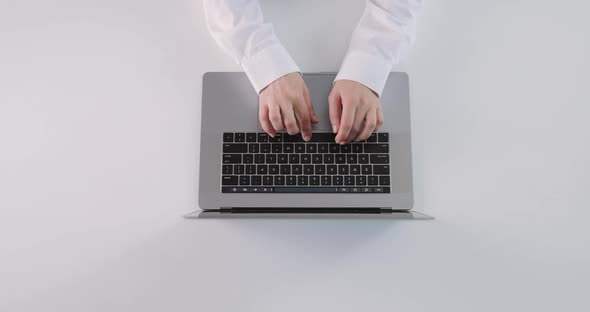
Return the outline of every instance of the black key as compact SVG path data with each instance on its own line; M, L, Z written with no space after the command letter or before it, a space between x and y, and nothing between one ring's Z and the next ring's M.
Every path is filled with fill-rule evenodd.
M350 192L350 189L347 187L340 187L339 189L338 187L338 192L342 193L346 193Z
M371 175L372 173L372 166L370 165L362 165L361 168L361 173L365 175Z
M330 144L329 147L330 154L331 153L333 154L340 153L340 145L336 144Z
M298 181L297 185L301 185L304 186L308 185L308 176L298 176L297 179L297 183Z
M222 173L225 175L231 175L233 173L233 169L232 165L222 165Z
M274 192L281 193L334 193L338 192L338 189L333 187L276 187L275 189L274 187Z
M356 182L355 180L357 186L365 186L367 182L366 177L367 176L356 176L355 178Z
M301 157L301 163L304 164L310 164L311 162L311 155L309 154L302 154Z
M325 154L323 160L325 164L333 164L334 162L334 155L332 154Z
M267 133L258 133L258 142L268 142L268 139L269 137Z
M368 179L368 185L378 185L378 177L376 176L369 176Z
M374 188L373 187L373 192L378 193L382 193L384 192L384 188L378 187Z
M291 171L292 169L292 174L297 175L303 174L302 173L302 165L292 165Z
M349 186L355 185L354 184L354 176L345 176L344 179L344 185Z
M350 153L351 151L351 144L343 144L345 145L341 145L340 150L341 148L341 153Z
M389 145L387 144L372 144L366 143L368 144L364 144L364 149L365 153L388 153L389 151Z
M324 143L322 144L318 144L318 151L316 152L321 153L328 153L328 144Z
M250 185L250 176L240 176L240 183L238 184L243 185Z
M312 175L314 172L314 166L312 165L304 165L303 168L303 173L307 175Z
M300 162L300 155L296 154L293 154L289 155L289 163L292 164L299 164Z
M371 154L370 157L370 162L373 164L388 164L389 162L389 155L387 154Z
M268 170L268 166L266 165L257 165L257 174L262 175L263 175L267 174Z
M317 164L321 164L322 162L322 155L320 154L313 154L312 157L312 163Z
M268 172L269 170L269 174L274 175L279 174L279 165L269 165Z
M388 133L378 133L377 135L379 143L380 142L388 142L388 137L389 139Z
M328 174L332 175L337 174L337 165L327 165L327 174Z
M263 176L263 185L267 186L272 185L273 185L273 176Z
M263 154L255 154L254 158L254 162L257 164L263 164L265 161L265 155Z
M245 133L236 133L235 132L234 137L235 142L245 142Z
M223 133L223 142L233 142L234 135L232 134L234 133Z
M254 176L251 176L251 185L261 185L262 183L262 177L258 175Z
M280 165L280 174L284 175L288 175L291 174L291 166L289 165Z
M238 185L238 176L222 176L222 185Z
M304 142L302 136L301 138L301 134L292 135L284 134L283 137L283 141L286 142Z
M363 149L362 144L358 143L354 143L353 145L352 143L352 152L355 153L362 153L363 151Z
M315 165L315 174L318 175L324 175L326 171L326 169L325 165Z
M272 153L282 153L282 144L274 143L273 142L271 149Z
M360 174L360 165L350 165L350 174L356 175Z
M274 185L285 185L285 176L277 175L278 176L274 176Z
M329 132L320 132L318 133L313 133L310 142L335 142L335 136L337 135Z
M284 153L293 153L294 151L294 145L292 144L283 144L283 147Z
M246 187L222 187L222 193L232 193L249 192L250 190L250 188Z
M260 152L263 153L270 153L271 151L271 144L265 143L261 144L260 145Z
M390 173L389 165L373 165L373 173L376 175L389 175Z
M311 176L309 180L309 184L313 186L321 185L320 184L320 177L318 176Z
M305 153L305 144L296 144L294 145L295 147L295 153Z
M223 157L223 163L228 164L237 164L241 163L241 154L224 154Z
M338 165L338 173L341 175L345 175L349 173L349 169L348 165Z
M341 154L337 154L335 158L335 163L338 164L342 164L346 163L346 160L345 155Z
M390 177L388 176L379 176L379 185L384 186L390 185Z
M364 187L363 189L362 187L362 192L367 193L368 193L372 192L372 188L368 187Z
M282 164L287 164L288 162L288 155L284 154L281 154L277 155L277 163Z
M316 153L317 149L317 145L313 143L308 143L310 144L306 144L306 152L309 153Z
M259 144L255 143L250 143L252 144L248 144L248 152L253 154L258 153L259 153Z
M234 174L236 174L240 175L244 174L244 165L234 165Z
M251 175L256 174L256 165L246 165L246 174Z
M266 163L269 164L275 164L277 162L276 155L277 154L266 154Z
M257 140L257 134L255 133L246 133L246 142L256 142Z
M369 162L369 156L366 154L359 154L358 157L358 162L361 164L368 164Z
M338 186L343 185L343 177L341 176L333 176L333 185L334 185Z
M377 142L377 135L374 133L372 133L366 141L367 142Z
M287 176L286 179L286 185L296 185L296 176Z
M323 186L327 186L331 185L332 177L330 176L322 176L321 179L321 185Z
M274 143L278 142L282 142L282 134L280 133L276 133L274 137L275 138L271 137L269 138L269 142L274 142Z
M252 154L244 154L243 157L243 163L248 164L250 164L254 162L254 155Z
M357 162L357 155L355 154L349 154L347 155L346 156L348 165L349 164L356 164Z

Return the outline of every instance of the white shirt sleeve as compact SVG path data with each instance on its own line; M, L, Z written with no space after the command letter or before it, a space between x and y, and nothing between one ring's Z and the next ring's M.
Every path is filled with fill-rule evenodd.
M392 66L398 62L401 54L408 45L413 42L417 12L421 4L422 0L367 0L365 10L357 26L352 35L347 53L344 59L339 72L335 80L353 80L363 84L375 92L380 96L382 92Z
M250 80L257 93L278 78L292 72L300 72L299 68L275 35L272 25L264 22L260 6L258 0L204 0L204 8L206 23L210 33L219 45L240 64Z

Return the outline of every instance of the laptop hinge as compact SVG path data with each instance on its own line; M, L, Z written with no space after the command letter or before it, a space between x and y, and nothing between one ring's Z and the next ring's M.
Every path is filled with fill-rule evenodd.
M330 207L283 207L269 208L247 207L223 207L217 210L217 211L221 213L244 214L255 214L259 213L268 214L279 214L283 213L294 214L300 213L305 214L328 214L332 213L337 214L376 214L400 212L408 212L405 210L396 210L389 208L372 207L354 208Z

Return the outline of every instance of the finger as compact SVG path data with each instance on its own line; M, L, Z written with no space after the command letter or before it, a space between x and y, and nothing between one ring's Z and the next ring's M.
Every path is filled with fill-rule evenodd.
M371 134L375 129L377 122L377 108L371 108L367 113L365 117L364 126L363 130L362 131L355 139L355 141L359 141L366 140Z
M343 108L337 135L336 136L336 142L340 144L345 144L353 125L356 107L350 100L351 99L344 97L346 98L341 98Z
M340 122L342 111L342 109L341 100L338 92L334 91L329 95L328 102L329 100L329 114L332 127L333 131L333 133L337 133L339 129Z
M310 115L304 100L299 98L299 102L296 103L294 108L295 114L299 123L302 136L305 141L310 141L312 133L311 126L311 122Z
M374 130L375 132L379 130L383 124L384 120L383 112L382 111L380 103L377 107L377 122L375 130Z
M309 91L306 89L305 88L304 95L304 99L305 99L308 110L310 113L310 118L312 123L314 123L314 124L319 122L319 120L316 114L310 98Z
M364 128L362 128L366 115L368 111L368 107L360 104L359 102L356 107L354 120L352 128L347 139L348 144L349 143L355 140L358 135L362 130Z
M275 103L270 103L268 106L269 113L268 114L269 119L275 131L280 131L284 128L283 121L282 122L280 107Z
M289 134L292 135L299 133L299 128L298 128L295 116L292 105L290 105L286 104L286 105L281 106L281 110L283 122Z
M272 137L274 137L276 132L272 126L268 116L268 109L267 105L261 103L260 105L259 112L259 120L264 131L270 135Z

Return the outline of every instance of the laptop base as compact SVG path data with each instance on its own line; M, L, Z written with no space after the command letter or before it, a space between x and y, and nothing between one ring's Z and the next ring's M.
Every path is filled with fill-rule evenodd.
M388 208L249 208L237 207L235 208L229 208L198 210L185 215L183 218L190 219L224 218L243 219L382 219L405 220L433 220L433 217L415 211L399 210L395 210Z

